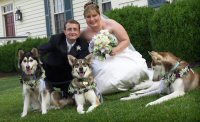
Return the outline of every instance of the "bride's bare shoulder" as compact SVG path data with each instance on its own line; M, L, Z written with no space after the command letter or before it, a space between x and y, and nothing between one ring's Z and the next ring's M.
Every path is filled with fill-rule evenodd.
M104 28L108 30L110 30L108 31L112 33L114 28L116 25L116 21L111 19L107 19L103 22L105 22L105 24Z

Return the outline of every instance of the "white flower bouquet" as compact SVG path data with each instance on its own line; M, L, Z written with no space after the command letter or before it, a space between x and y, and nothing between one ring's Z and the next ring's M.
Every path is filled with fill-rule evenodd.
M94 36L90 42L89 47L90 52L92 52L94 56L98 58L100 61L101 59L101 61L106 59L106 55L108 55L112 52L112 48L117 46L118 42L115 36L111 34L110 34L108 30L101 30L98 34Z

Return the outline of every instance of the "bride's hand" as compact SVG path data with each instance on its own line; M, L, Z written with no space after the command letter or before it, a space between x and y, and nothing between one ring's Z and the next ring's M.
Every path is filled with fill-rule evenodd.
M115 48L113 48L111 54L109 55L114 56L118 53L118 50L115 46Z

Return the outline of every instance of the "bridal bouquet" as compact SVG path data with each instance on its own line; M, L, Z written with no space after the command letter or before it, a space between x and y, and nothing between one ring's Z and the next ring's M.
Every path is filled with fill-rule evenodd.
M90 42L89 46L90 52L92 52L94 56L98 58L100 61L101 59L101 61L106 59L106 55L108 55L112 52L112 48L117 46L118 41L117 40L115 36L111 34L110 34L108 30L101 30L98 34L94 36Z

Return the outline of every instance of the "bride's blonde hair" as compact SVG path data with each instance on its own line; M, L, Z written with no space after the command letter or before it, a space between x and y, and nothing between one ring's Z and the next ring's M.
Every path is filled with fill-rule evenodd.
M84 7L84 17L88 16L86 15L89 14L94 11L98 13L100 16L100 13L99 6L93 2L89 2L85 4Z

